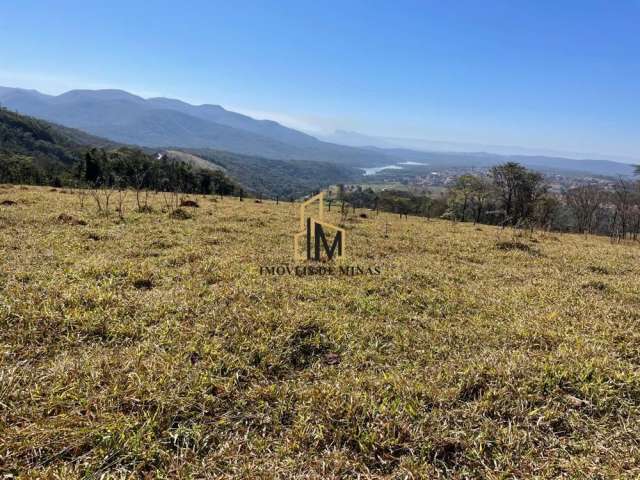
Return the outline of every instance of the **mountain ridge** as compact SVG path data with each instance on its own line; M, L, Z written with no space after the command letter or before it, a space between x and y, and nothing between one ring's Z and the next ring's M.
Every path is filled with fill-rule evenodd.
M152 148L208 149L229 152L247 156L283 160L319 161L332 163L351 168L375 167L395 164L405 161L415 161L450 167L488 166L515 160L526 166L552 172L556 171L608 176L633 175L633 165L612 160L581 159L547 155L472 151L440 150L454 145L447 142L426 142L437 146L433 149L401 147L393 138L373 137L355 132L339 131L332 137L316 137L269 120L258 120L215 104L192 105L181 100L163 97L144 98L120 89L89 90L85 89L72 90L56 96L22 88L0 87L0 104L24 114L36 117L118 142Z
M178 100L161 97L146 99L121 90L72 90L56 96L44 94L31 90L2 87L0 91L0 103L13 110L117 141L158 148L177 146L185 148L210 148L248 155L287 160L301 160L324 161L350 166L364 167L388 163L393 160L383 153L325 142L304 133L285 127L274 121L257 120L238 113L229 111L220 106L207 104L196 106Z

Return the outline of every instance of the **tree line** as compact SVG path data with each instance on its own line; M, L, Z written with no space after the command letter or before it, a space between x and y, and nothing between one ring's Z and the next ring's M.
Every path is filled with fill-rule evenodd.
M550 230L608 235L617 240L626 239L637 239L640 234L640 182L621 178L611 185L581 185L566 189L559 193L552 192L543 175L514 162L510 162L492 167L487 175L463 175L440 197L403 191L387 191L377 192L369 188L339 186L338 199L353 207L366 208L408 215L445 218L457 221L526 228L542 228Z
M40 162L37 157L13 153L4 153L0 165L0 183L47 185L58 187L97 188L127 188L140 190L173 191L184 193L239 195L242 189L219 170L211 170L195 167L183 161L169 159L163 156L155 157L137 149L123 147L116 149L92 148L77 156L72 165L66 165L59 162Z

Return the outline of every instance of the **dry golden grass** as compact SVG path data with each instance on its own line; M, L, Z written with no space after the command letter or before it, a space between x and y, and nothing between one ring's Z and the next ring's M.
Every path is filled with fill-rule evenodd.
M614 245L602 238L536 233L531 239L492 227L382 215L348 219L349 264L382 267L380 276L332 277L260 276L259 265L291 264L291 236L297 228L297 205L198 198L190 219L176 219L160 211L161 197L154 198L154 213L135 213L131 194L125 220L98 215L89 198L81 210L77 195L42 188L4 187L0 199L18 203L0 207L0 472L20 478L553 478L638 478L640 474L640 249L636 244ZM330 220L339 223L335 205Z

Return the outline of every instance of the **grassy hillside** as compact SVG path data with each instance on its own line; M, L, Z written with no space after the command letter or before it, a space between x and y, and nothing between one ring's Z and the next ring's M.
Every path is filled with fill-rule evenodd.
M89 199L82 210L76 195L34 187L6 187L0 190L0 203L8 199L17 203L0 207L0 471L25 478L215 478L466 478L637 478L640 474L640 331L640 250L637 244L611 244L600 238L539 234L524 239L493 228L361 212L346 221L349 265L380 266L382 275L346 277L259 276L260 265L291 264L291 236L296 229L298 205L200 198L189 219L177 220L160 211L161 196L152 199L156 213L134 214L132 195L125 221L97 215ZM335 206L329 220L340 223Z

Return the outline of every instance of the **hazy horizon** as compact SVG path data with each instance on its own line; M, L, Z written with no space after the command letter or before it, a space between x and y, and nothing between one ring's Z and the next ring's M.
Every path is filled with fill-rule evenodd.
M337 130L353 131L375 137L418 139L478 145L510 145L533 149L632 159L640 158L640 67L638 25L640 21L640 2L583 1L519 3L504 1L481 2L465 0L451 4L405 0L400 2L327 2L285 1L273 4L257 1L243 1L242 8L223 2L194 1L187 9L169 4L152 6L115 0L107 5L92 5L76 0L62 0L53 8L42 0L29 0L4 6L0 22L0 41L7 46L0 57L0 84L56 93L78 88L116 88L150 97L178 98L194 104L213 103L253 117L271 119L296 129L323 134Z
M352 146L368 146L382 148L401 148L422 151L478 153L486 153L502 155L542 156L559 157L576 160L607 160L631 164L640 163L638 159L625 156L617 156L604 153L584 152L571 152L540 148L535 148L519 145L491 145L475 144L439 139L379 136L369 134L365 132L348 131L339 129L331 131L320 131L296 126L294 122L288 122L286 118L275 118L255 112L238 109L219 104L214 101L206 101L202 103L191 103L194 105L217 105L227 110L243 114L259 120L273 120L283 125L317 137L318 139L335 143ZM0 88L7 88L33 90L45 95L56 96L76 90L117 90L146 99L155 98L169 98L190 103L182 98L177 98L157 96L147 96L116 87L95 89L87 88L74 88L58 92L44 91L40 89L18 86L0 85ZM356 141L338 137L349 135L357 137Z

